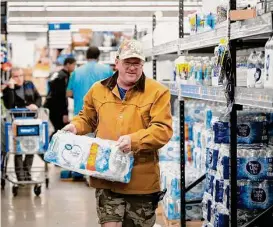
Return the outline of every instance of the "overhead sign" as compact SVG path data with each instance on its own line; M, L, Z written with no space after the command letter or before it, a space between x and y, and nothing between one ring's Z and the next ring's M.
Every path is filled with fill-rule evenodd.
M70 30L71 24L69 23L49 23L49 31L58 30Z
M70 31L71 24L69 23L50 23L49 25L48 23L49 41L49 46L50 48L61 49L67 48L72 42L72 38L71 29Z

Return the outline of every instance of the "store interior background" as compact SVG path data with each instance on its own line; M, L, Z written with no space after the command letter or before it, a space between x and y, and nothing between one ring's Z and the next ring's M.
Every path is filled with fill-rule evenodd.
M9 52L12 65L23 68L26 79L33 81L44 99L47 93L47 78L49 73L58 69L56 63L57 59L64 59L65 55L73 54L77 60L77 67L85 63L84 56L86 48L90 45L96 45L100 47L102 53L98 63L114 65L116 48L123 39L135 37L143 42L144 50L151 50L155 46L178 40L179 36L178 9L178 1L172 0L163 0L151 1L145 0L131 1L127 0L115 1L100 0L94 1L87 1L63 0L59 1L49 0L32 0L28 1L8 0L8 31L7 38L10 45ZM10 190L2 191L2 198L1 223L3 227L24 226L32 227L65 226L75 227L80 226L98 226L95 207L94 190L90 190L84 183L65 182L60 179L60 168L52 167L50 171L50 189L43 191L40 197L35 197L31 191L24 189L18 197L14 198ZM188 16L196 12L217 14L217 7L227 0L184 0L184 29L185 37L192 32ZM172 54L163 54L157 57L156 66L156 76L158 81L173 80L174 71L176 67L175 62L178 58L178 54L173 52ZM70 24L70 29L63 36L59 34L57 38L50 43L50 37L49 24ZM153 63L150 55L144 65L144 71L147 77L153 77ZM237 85L247 88L247 79L245 75L237 80ZM193 104L189 102L190 109L204 104L208 106L212 103L206 103L202 101ZM69 110L70 120L73 116L73 99L69 99ZM191 56L206 56L213 57L213 50L208 54L200 54L201 51ZM156 15L156 27L153 32L152 16ZM43 164L40 159L36 157L35 165L39 166ZM157 224L164 226L164 222L158 217ZM257 0L239 1L253 4ZM173 114L178 116L178 108L172 108L177 112ZM202 222L198 222L194 227L200 227ZM178 107L178 99L172 107ZM30 222L36 220L36 225ZM76 206L78 211L73 211ZM175 126L179 127L179 121ZM10 160L10 166L14 165ZM48 214L53 215L50 219ZM256 88L255 92L260 91ZM53 130L51 125L50 132ZM264 39L268 39L267 35Z
M143 41L144 47L146 49L152 48L152 16L156 14L157 24L154 34L154 45L176 40L178 36L178 1L167 0L151 1L144 0L140 1L129 1L125 0L119 1L84 1L76 2L71 0L53 1L22 1L10 0L8 3L8 39L11 46L11 52L12 64L23 68L27 79L31 79L38 88L41 95L45 96L47 92L47 81L46 77L50 71L56 70L56 68L46 69L44 73L36 72L37 61L44 55L43 48L56 49L56 48L49 44L48 37L48 23L70 23L71 41L73 43L73 35L78 34L88 34L92 36L88 44L103 45L103 41L97 42L98 38L93 42L95 36L103 37L107 32L111 36L115 33L121 33L121 40L125 37L134 37L137 30L137 38ZM197 11L209 12L212 8L216 11L217 0L185 0L185 16L189 15ZM169 79L169 75L173 74L174 62L177 55L162 56L157 62L157 80ZM114 62L116 48L101 52L107 56L107 64ZM147 61L144 66L144 71L147 77L153 77L152 66L152 61ZM189 34L190 30L187 16L185 17L184 28L184 32ZM69 98L70 114L70 119L72 116L73 100ZM89 46L82 43L78 46ZM59 39L61 46L63 41ZM105 62L100 59L101 64ZM121 6L125 8L121 10ZM107 42L105 44L109 46Z

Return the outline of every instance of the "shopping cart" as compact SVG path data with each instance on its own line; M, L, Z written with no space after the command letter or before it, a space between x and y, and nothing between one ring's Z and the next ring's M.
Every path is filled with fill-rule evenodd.
M15 168L18 166L12 167L8 167L9 156L13 155L15 159L15 155L39 155L43 160L43 153L47 150L49 141L48 122L48 110L43 108L36 111L31 111L24 108L12 109L7 111L5 119L1 119L2 129L1 163L1 188L4 189L7 181L13 183L12 192L15 197L18 193L19 186L24 185L34 185L34 192L38 197L41 192L41 185L45 183L47 189L49 185L48 170L48 164L45 162L44 167L30 167L30 165L23 169L20 173L22 177L18 178L18 168L17 171L17 175ZM30 174L27 178L27 174Z

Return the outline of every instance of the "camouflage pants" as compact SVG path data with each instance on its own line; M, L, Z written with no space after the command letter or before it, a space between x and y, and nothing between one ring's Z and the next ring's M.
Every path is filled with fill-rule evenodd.
M99 219L99 223L102 224L110 222L123 222L122 227L153 227L155 223L156 219L155 210L158 204L154 204L154 195L126 195L118 194L106 189L96 189L97 211Z

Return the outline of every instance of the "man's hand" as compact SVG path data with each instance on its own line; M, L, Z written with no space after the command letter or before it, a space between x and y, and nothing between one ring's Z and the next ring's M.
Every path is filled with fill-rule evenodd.
M39 109L38 108L35 104L31 104L28 106L25 107L31 111L35 111Z
M62 130L72 132L70 133L77 134L77 130L74 124L69 124L65 126Z
M131 150L131 137L129 135L126 135L122 136L118 139L117 144L118 148L125 153L129 153Z
M69 123L69 120L68 115L63 115L63 123L65 124Z
M10 78L9 83L8 81L8 86L10 89L14 89L16 82L13 78Z

